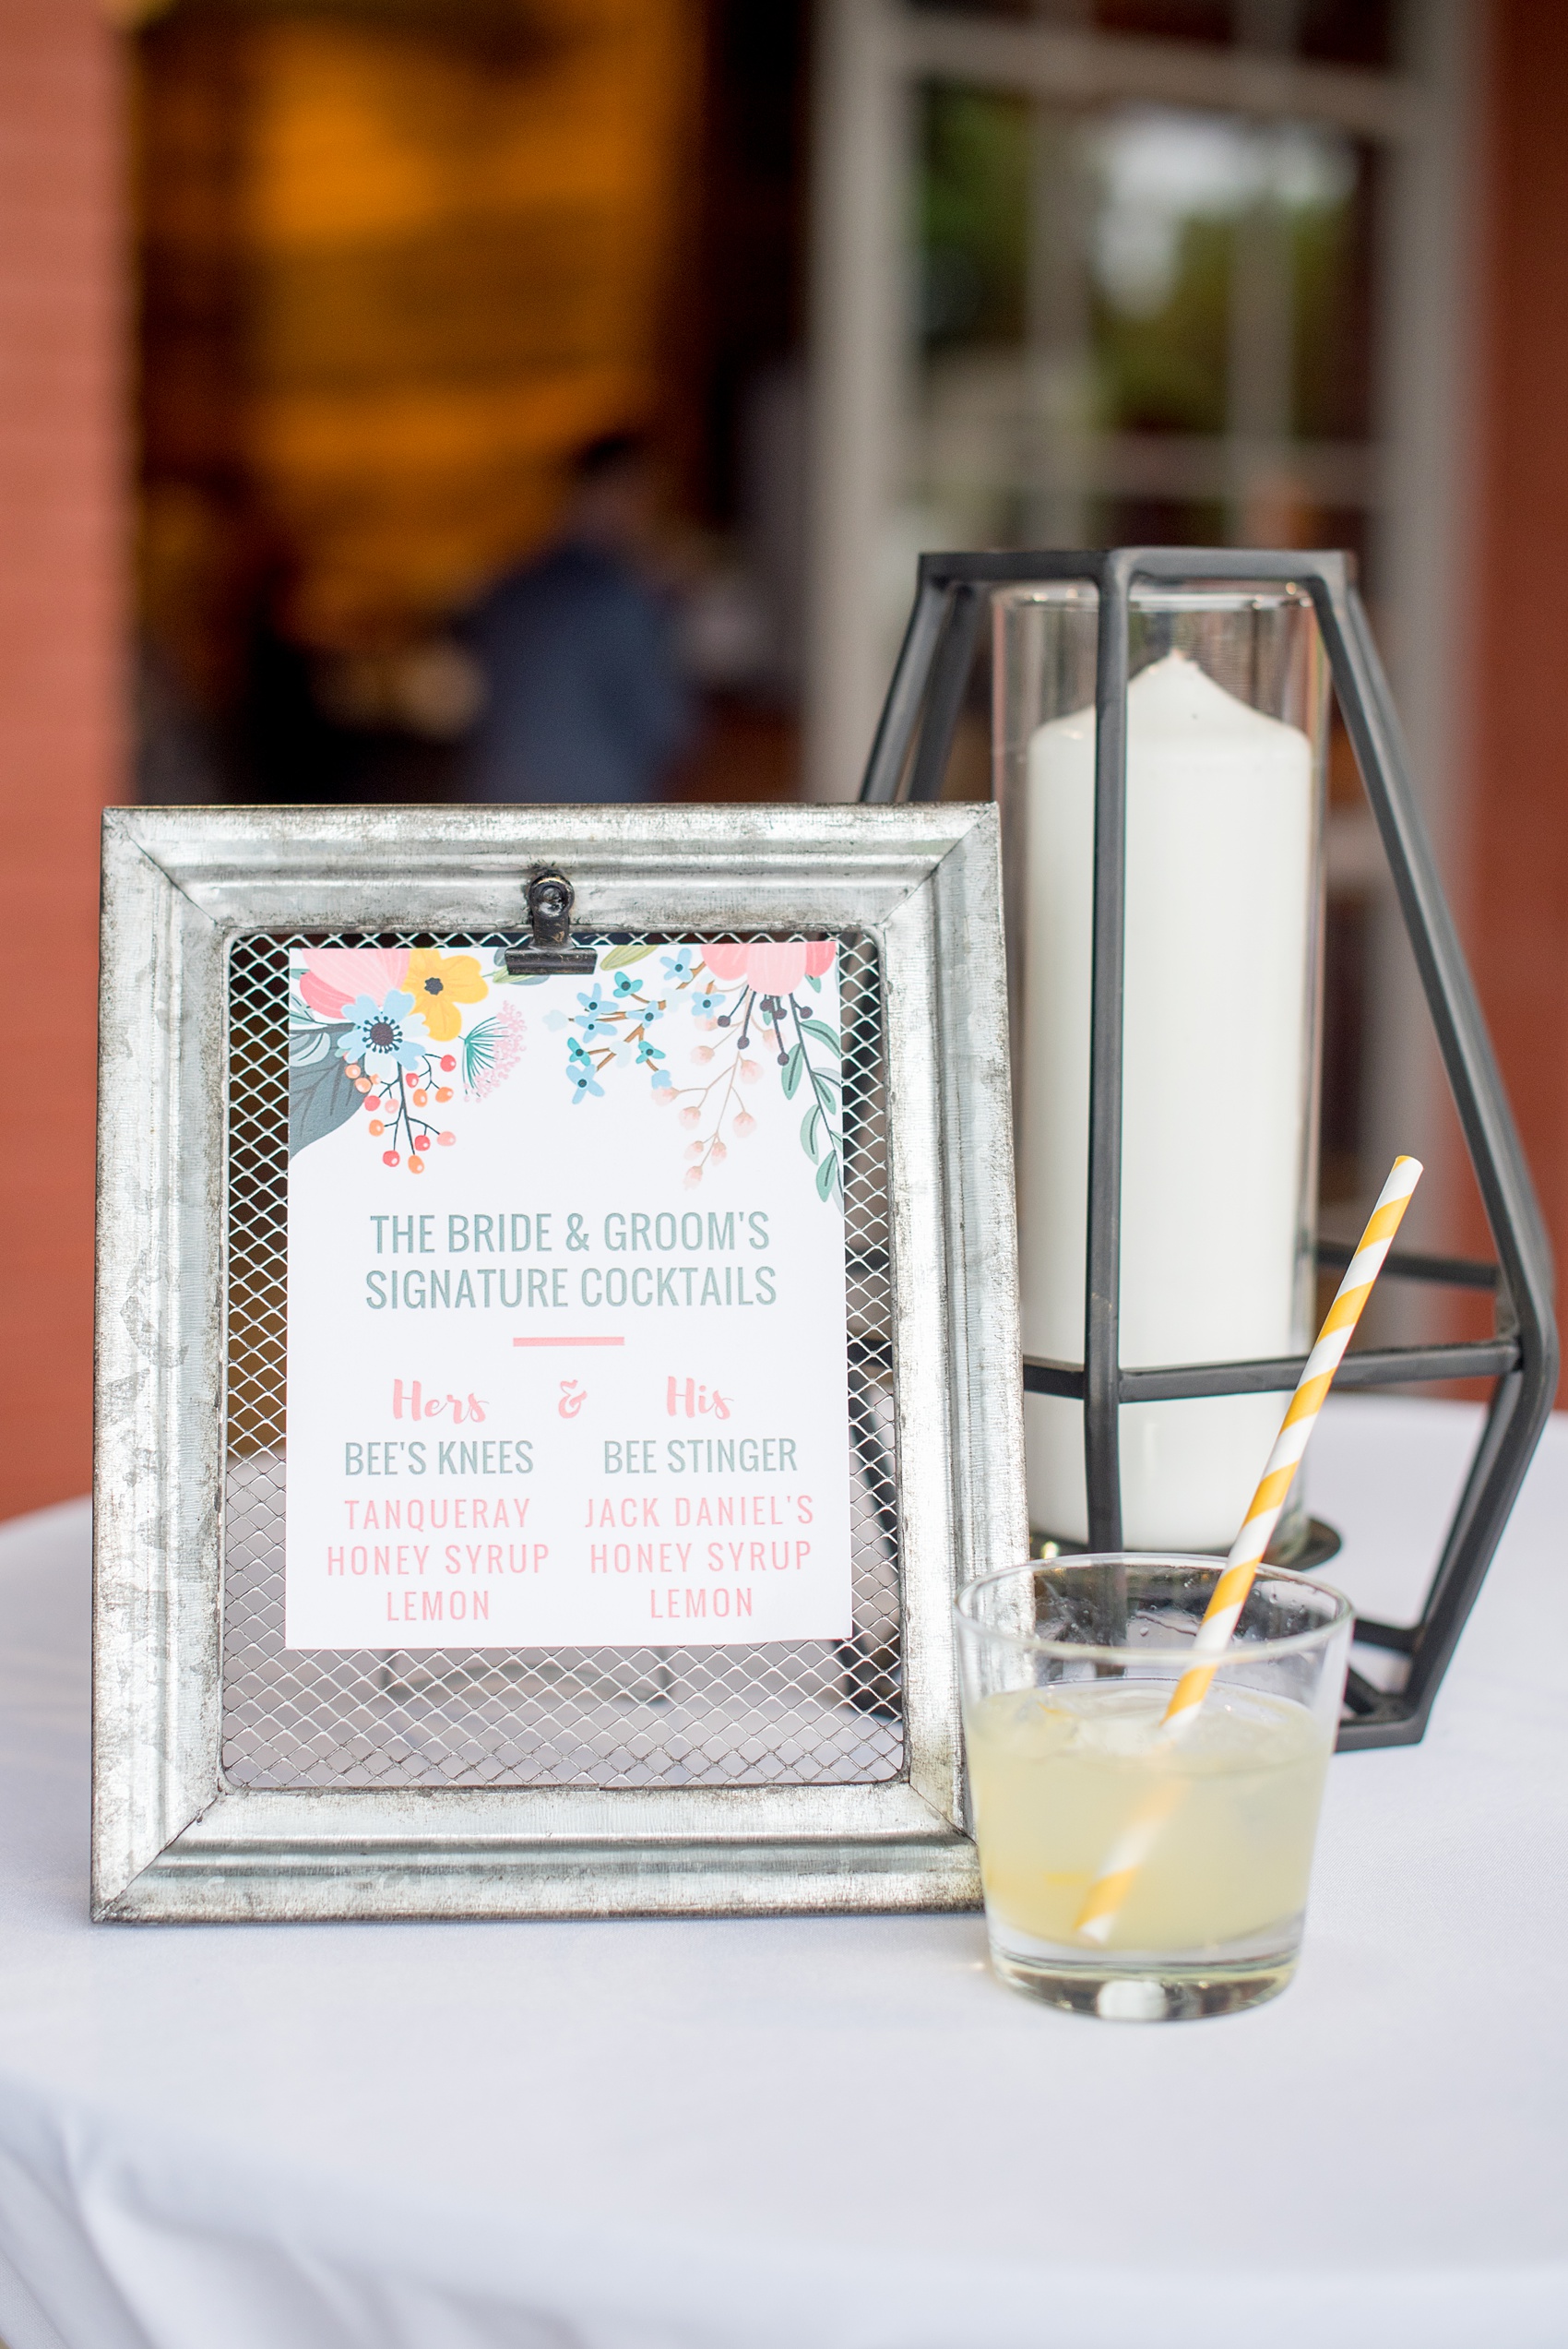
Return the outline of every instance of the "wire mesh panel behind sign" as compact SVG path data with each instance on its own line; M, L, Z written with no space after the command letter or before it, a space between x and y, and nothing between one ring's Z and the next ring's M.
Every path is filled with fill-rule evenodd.
M903 1775L899 1545L894 1461L885 1115L880 973L873 940L853 931L838 935L843 1031L844 1157L851 1449L853 1637L848 1641L707 1648L325 1652L284 1649L289 953L325 946L429 944L422 936L247 935L234 941L230 959L227 1452L223 1645L223 1770L233 1786L276 1789L457 1785L613 1788L871 1783ZM497 947L522 941L503 934L443 937L443 947Z

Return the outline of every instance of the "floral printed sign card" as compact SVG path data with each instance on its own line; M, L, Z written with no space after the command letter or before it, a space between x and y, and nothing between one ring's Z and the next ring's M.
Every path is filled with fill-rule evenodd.
M345 948L296 953L291 973L286 1644L296 1649L471 1650L565 1645L735 1645L850 1634L850 1421L847 1377L838 956L831 939L634 942L601 948L592 977L512 978L495 949Z

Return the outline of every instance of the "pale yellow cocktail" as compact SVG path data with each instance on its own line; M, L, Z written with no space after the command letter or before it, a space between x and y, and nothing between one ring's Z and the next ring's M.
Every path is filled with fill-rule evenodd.
M1074 1926L1090 1885L1128 1824L1152 1801L1162 1812L1158 1832L1098 1950L1193 1956L1237 1948L1295 1926L1305 1905L1318 1811L1331 1742L1330 1727L1302 1705L1243 1687L1217 1686L1179 1743L1158 1736L1170 1683L1125 1677L992 1693L969 1703L966 1729L981 1875L992 1926L1066 1951L1080 1942Z

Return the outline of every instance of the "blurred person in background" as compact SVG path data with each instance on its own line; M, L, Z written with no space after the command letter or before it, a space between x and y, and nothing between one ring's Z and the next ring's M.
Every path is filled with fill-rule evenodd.
M628 803L657 799L665 775L692 737L695 711L678 661L675 612L638 560L649 536L654 484L649 451L641 435L624 431L590 442L574 459L570 498L557 537L536 559L499 578L473 610L466 635L484 680L484 705L474 737L464 795L476 802Z

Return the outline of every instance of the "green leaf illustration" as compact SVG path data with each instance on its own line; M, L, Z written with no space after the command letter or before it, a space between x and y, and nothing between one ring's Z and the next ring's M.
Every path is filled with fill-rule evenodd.
M814 1161L817 1158L816 1131L821 1122L821 1113L819 1107L814 1105L807 1113L801 1127L801 1139L802 1147Z
M826 1044L837 1055L841 1057L841 1044L837 1033L825 1023L814 1018L807 1018L801 1020L800 1025L802 1032Z
M786 1098L792 1098L798 1088L805 1067L803 1048L798 1042L790 1051L781 1073L782 1087Z
M337 1050L329 1050L326 1056L315 1055L306 1061L291 1055L289 1111L289 1149L291 1156L349 1122L360 1109L362 1096L345 1072L345 1064Z
M492 1015L463 1033L460 1045L463 1063L463 1079L466 1087L471 1090L480 1076L493 1065L499 1021Z
M634 963L653 954L656 950L655 944L633 941L612 948L602 957L598 967L602 972L612 971Z
M291 1068L310 1066L327 1057L335 1050L338 1040L346 1031L343 1025L327 1027L306 1018L290 1022L290 1061Z
M825 1200L828 1198L836 1184L837 1164L836 1153L830 1150L818 1165L816 1178L816 1187L819 1197Z

